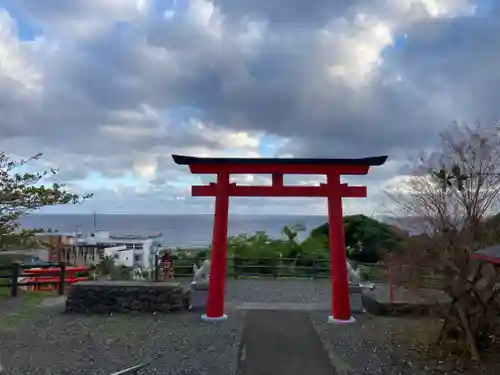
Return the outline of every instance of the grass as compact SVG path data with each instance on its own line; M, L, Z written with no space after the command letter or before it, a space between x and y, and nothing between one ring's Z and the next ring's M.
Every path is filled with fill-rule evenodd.
M0 284L0 298L3 298L10 297L11 293L11 291L10 287L4 287L4 286Z
M5 309L0 309L0 331L14 331L24 323L29 321L40 313L41 309L36 308L46 298L55 296L54 292L47 292L25 293L21 292L18 297L9 298L4 296L6 307ZM6 288L0 288L0 291L7 290L8 292L7 296L10 296L10 289Z
M11 287L7 285L11 282L10 281L9 279L0 278L0 299L7 297L10 297L11 293Z

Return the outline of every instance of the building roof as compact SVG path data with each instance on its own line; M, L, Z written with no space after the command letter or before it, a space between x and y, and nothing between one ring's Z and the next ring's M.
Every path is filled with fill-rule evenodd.
M85 249L105 249L110 247L110 244L106 243L100 243L90 244L83 242L77 242L76 244L72 245L65 245L68 246L75 246L76 248Z
M500 244L496 244L498 245L494 245L475 251L472 255L472 257L478 260L500 265Z
M248 164L255 165L280 164L283 165L305 165L352 166L356 165L371 166L382 166L386 161L389 156L381 156L361 158L325 158L321 159L311 158L207 158L187 156L177 155L172 155L175 163L179 165L211 165L215 164L236 165Z

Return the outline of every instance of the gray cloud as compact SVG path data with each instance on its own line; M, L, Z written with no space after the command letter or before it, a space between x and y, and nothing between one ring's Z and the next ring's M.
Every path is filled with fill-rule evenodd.
M461 0L405 1L303 2L222 0L215 1L193 0L183 7L154 1L147 7L138 7L136 1L74 1L70 8L65 1L16 0L6 2L7 13L0 15L0 40L6 52L0 59L0 132L4 149L17 155L45 152L48 161L66 171L60 178L75 181L94 171L112 179L134 171L148 177L152 189L165 189L157 196L175 194L168 185L186 176L185 169L172 164L170 153L219 153L226 148L233 148L234 132L274 135L287 140L276 150L276 154L292 154L297 157L350 157L388 154L394 163L372 174L369 182L382 184L399 172L399 162L411 153L433 146L438 131L454 120L498 117L496 107L499 97L498 50L499 12L476 18L471 12L472 1ZM42 39L21 43L9 12L22 23L30 22L42 31ZM235 147L257 153L257 147L243 143ZM407 40L391 49L391 44L406 35Z

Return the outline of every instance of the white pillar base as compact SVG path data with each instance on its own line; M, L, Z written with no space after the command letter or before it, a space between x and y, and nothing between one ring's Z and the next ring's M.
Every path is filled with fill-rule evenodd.
M356 319L353 317L351 317L347 320L343 320L337 319L332 316L329 316L328 319L328 323L335 324L340 324L338 325L345 324L351 324L356 322Z
M202 320L206 322L214 322L214 323L218 322L222 322L227 320L228 318L227 314L223 314L222 316L218 317L209 317L205 314L204 313L201 317Z

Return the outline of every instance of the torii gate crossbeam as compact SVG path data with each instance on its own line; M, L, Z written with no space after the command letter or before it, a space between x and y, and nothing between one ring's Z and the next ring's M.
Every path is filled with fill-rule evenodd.
M228 317L224 312L224 297L225 293L227 237L229 197L234 196L261 197L326 197L328 202L329 235L332 293L332 315L328 317L330 322L341 323L349 323L355 320L351 317L343 221L342 198L361 198L367 196L366 186L350 186L341 182L340 175L366 175L371 166L382 166L386 161L388 156L354 159L287 159L265 158L200 158L187 156L173 155L175 163L181 165L188 165L192 174L217 174L217 182L202 186L192 186L192 196L215 196L214 227L213 231L210 278L206 313L201 317L206 321L223 321ZM317 174L326 175L326 183L319 186L283 186L283 174ZM240 186L230 182L230 174L272 174L272 186Z

